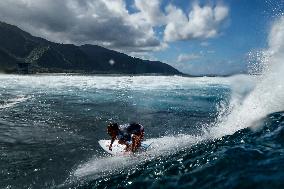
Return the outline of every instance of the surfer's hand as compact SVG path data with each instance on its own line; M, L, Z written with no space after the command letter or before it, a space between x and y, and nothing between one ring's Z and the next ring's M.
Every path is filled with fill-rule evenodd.
M109 146L109 150L112 151L112 146Z

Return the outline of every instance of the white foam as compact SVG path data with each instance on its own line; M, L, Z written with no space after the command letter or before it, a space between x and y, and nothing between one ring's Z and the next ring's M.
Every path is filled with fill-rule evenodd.
M1 106L0 104L0 109L4 109L13 107L20 103L21 103L29 99L29 97L21 95L17 96L17 97L6 100L6 102L4 102Z
M262 76L259 76L255 88L244 99L240 101L236 96L232 96L229 114L221 119L216 125L216 126L210 129L210 134L213 138L220 137L231 134L241 129L248 127L255 129L260 125L255 124L257 121L271 113L282 111L284 110L284 41L284 18L282 17L273 24L270 35L268 40L269 48L262 53L265 58L262 59L265 68Z
M255 122L260 119L271 113L284 110L284 52L284 18L280 18L272 27L270 36L269 37L269 49L264 53L266 57L268 53L270 58L266 58L264 64L269 65L264 72L262 76L254 77L240 76L232 77L226 80L217 78L212 79L204 78L198 79L184 78L183 82L177 84L174 79L166 82L161 81L158 86L154 86L156 82L148 83L142 78L131 83L128 87L137 87L137 81L141 82L138 88L148 85L158 88L161 87L168 87L169 84L173 84L169 87L182 87L188 82L191 81L192 83L196 82L200 85L204 84L204 82L208 84L213 82L231 85L232 90L232 98L229 108L226 108L227 112L221 116L217 122L212 127L205 131L205 134L199 137L187 135L183 135L172 137L165 137L157 139L150 139L155 143L148 153L149 155L139 156L138 158L128 157L110 157L91 160L74 171L73 175L79 178L89 175L93 175L107 171L111 172L115 170L119 171L127 167L140 164L145 161L172 153L191 146L192 145L205 140L218 138L226 135L230 135L241 129L249 127L255 127Z
M115 156L99 158L95 158L80 166L74 171L73 176L79 178L89 176L100 176L102 173L107 175L111 173L115 173L120 171L126 168L135 166L140 164L146 161L150 161L155 158L168 155L189 147L187 146L195 144L203 139L201 137L188 135L180 135L176 136L167 136L160 138L155 138L146 140L152 143L147 152L141 154L137 156ZM94 179L94 177L91 178Z
M12 87L23 90L48 90L49 92L56 91L65 90L63 91L77 89L84 91L85 90L95 89L128 90L174 90L192 88L195 86L199 87L204 86L219 84L225 85L229 83L227 78L211 78L205 77L199 78L195 78L176 76L133 76L116 76L118 77L110 76L82 76L74 75L76 76L60 75L32 75L28 76L12 75L0 75L0 84L1 88L10 88Z

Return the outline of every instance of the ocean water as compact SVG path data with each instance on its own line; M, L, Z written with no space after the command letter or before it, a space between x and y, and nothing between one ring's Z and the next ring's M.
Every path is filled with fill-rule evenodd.
M278 107L281 99L270 99L268 104L262 104L264 100L260 101L253 107L246 107L246 101L257 88L258 77L242 75L225 78L192 78L173 76L166 77L144 76L131 77L127 76L114 77L104 76L84 76L50 75L32 76L0 75L1 92L0 99L0 159L0 188L147 188L170 188L174 187L185 188L189 187L194 188L242 188L254 186L256 188L283 187L284 169L283 162L284 113ZM121 123L135 121L144 125L146 133L145 138L154 142L147 153L129 157L113 157L104 153L98 144L98 140L110 138L106 133L106 124L113 121ZM264 114L256 114L253 110L273 105L277 106L278 110L268 111ZM248 111L242 114L242 108Z
M212 77L193 78L176 76L97 76L63 75L32 75L28 76L12 75L0 75L0 188L168 188L284 188L284 63L284 18L280 18L272 26L268 41L268 47L263 52L263 58L257 66L262 66L260 75L238 75L224 78ZM123 157L116 157L105 154L98 144L99 140L108 138L105 125L110 122L126 123L133 121L141 123L145 128L145 139L154 142L146 153Z

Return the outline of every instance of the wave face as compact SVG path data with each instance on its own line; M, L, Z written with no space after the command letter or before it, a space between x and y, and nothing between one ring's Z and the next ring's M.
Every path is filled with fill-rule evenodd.
M238 130L248 127L256 128L258 126L254 123L257 121L271 113L281 111L284 109L284 89L283 85L284 75L284 62L283 64L284 56L284 17L282 17L276 21L272 27L269 37L268 42L269 46L267 50L262 53L261 62L255 66L263 67L263 72L261 76L254 89L241 101L231 100L230 111L227 116L219 120L220 122L217 126L212 128L211 134L215 135L215 133L217 137L223 136L227 134L232 134ZM238 93L238 91L234 91L232 92Z
M152 162L159 163L167 159L169 155L173 155L184 149L203 141L202 135L205 131L204 125L210 126L217 119L220 108L228 106L232 86L236 79L251 83L243 91L247 93L254 88L254 77L242 75L231 78L200 78L140 76L134 77L125 76L121 77L79 76L54 75L30 76L0 75L0 84L2 91L0 98L5 104L12 99L23 97L27 99L1 109L0 120L0 129L1 161L0 188L53 188L84 187L94 182L98 182L109 177L117 177L116 183L125 178L119 176L121 172ZM101 150L98 144L99 140L108 138L106 131L106 124L111 121L122 123L137 121L144 125L146 129L146 139L154 142L148 154L133 158L110 157Z
M268 114L284 110L284 88L283 84L284 80L284 62L283 64L284 56L284 17L282 17L276 21L272 27L269 37L268 42L269 48L264 51L260 62L254 66L263 67L263 72L256 84L255 88L242 100L236 99L237 94L239 93L238 89L233 90L233 98L229 107L230 110L227 113L227 115L222 117L217 124L217 126L212 128L210 132L215 137L221 137L225 135L232 134L237 131L244 128L249 127L256 129L258 126L256 122L261 119L266 117Z
M244 188L252 186L258 188L283 187L284 183L280 181L283 176L283 166L276 165L283 161L282 155L283 135L283 113L276 113L284 110L284 90L283 86L284 64L284 18L280 18L272 27L268 40L269 48L263 52L263 57L258 64L263 72L261 76L255 76L255 80L238 76L230 78L230 95L218 102L219 106L216 117L207 124L203 124L202 132L197 135L189 134L152 139L155 145L147 155L137 158L105 158L92 160L75 171L74 175L79 177L94 173L97 174L104 167L109 167L106 171L116 176L107 176L82 185L85 187L108 187L125 186L133 188L150 186L155 188L166 187L180 187L203 188L222 188L227 187Z
M255 132L249 129L244 129L237 132L232 135L228 135L224 137L204 142L194 144L186 148L180 148L177 152L163 156L158 156L154 158L146 157L144 160L113 157L93 160L76 171L77 174L84 170L86 174L94 175L89 177L83 175L86 180L80 179L81 183L71 184L75 188L115 188L119 187L134 188L225 188L283 188L284 184L282 180L284 176L283 172L284 168L283 163L284 159L282 155L284 152L283 148L284 142L284 113L276 113L268 116L262 122L263 125L262 129ZM101 174L88 172L89 169L94 171L95 168L105 169ZM167 142L175 142L174 138Z
M0 86L1 90L0 101L0 160L0 188L150 188L284 188L284 169L283 165L284 111L283 67L284 45L284 18L279 18L272 27L268 42L269 46L263 53L264 58L259 66L263 67L263 74L256 76L240 75L227 78L214 78L158 77L146 76L128 77L48 75L32 76L0 75ZM145 126L147 140L151 140L153 144L147 153L129 157L114 157L104 153L97 144L99 140L108 138L106 131L106 124L111 121L122 123L137 121Z

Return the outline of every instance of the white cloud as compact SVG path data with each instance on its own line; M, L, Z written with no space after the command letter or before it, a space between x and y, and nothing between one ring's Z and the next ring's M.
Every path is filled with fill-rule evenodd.
M124 0L59 0L6 0L0 2L0 19L9 23L14 24L31 33L37 36L43 37L56 42L82 44L86 43L102 45L111 48L126 51L155 50L165 47L161 41L156 37L150 20L148 21L141 16L133 15L129 13ZM140 6L142 15L143 9Z
M215 52L215 50L208 50L207 53L212 54L216 53Z
M177 57L177 61L178 63L187 62L193 60L199 59L200 57L200 55L194 54L181 54Z
M204 41L199 44L203 47L207 47L211 44L208 42Z
M135 6L136 8L139 12L133 15L134 16L142 20L144 20L148 23L149 23L153 26L159 26L164 25L166 21L166 17L164 13L162 12L160 8L161 6L161 0L135 0Z
M203 39L204 38L211 38L216 36L219 32L219 28L222 23L228 15L229 9L222 5L217 5L214 7L206 6L202 7L197 4L196 3L193 7L192 11L187 15L180 9L172 5L167 6L166 10L167 12L168 22L166 26L164 36L164 40L168 42L180 40L187 40L199 38Z
M201 61L197 60L196 62L188 63L189 62L170 63L173 66L177 69L183 71L181 72L193 75L227 75L235 73L244 73L245 69L244 65L239 63L239 61L228 61L222 60L224 61L210 60L203 60Z
M52 41L62 43L74 43L78 45L87 43L100 45L117 50L127 52L147 52L163 50L168 47L168 42L179 40L187 40L199 38L208 38L216 36L219 32L219 28L228 15L229 10L226 6L218 5L213 7L209 6L200 7L199 5L194 5L192 10L187 15L183 10L172 5L167 5L164 11L162 8L162 0L134 0L134 5L136 12L130 13L127 7L125 0L6 0L0 1L0 20L16 25L34 35L45 38ZM162 30L165 39L160 39L157 37ZM164 32L163 30L161 26L165 26ZM159 26L160 30L154 30Z

